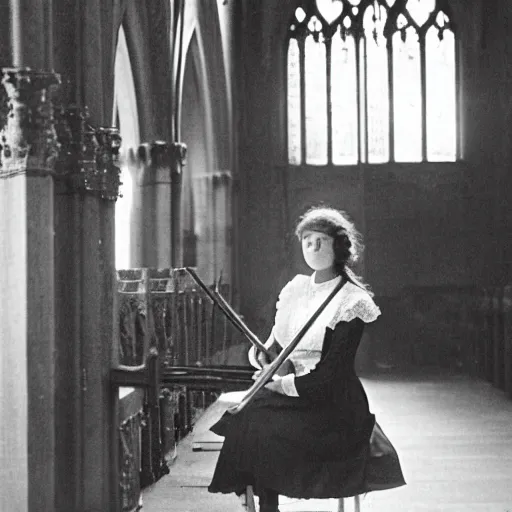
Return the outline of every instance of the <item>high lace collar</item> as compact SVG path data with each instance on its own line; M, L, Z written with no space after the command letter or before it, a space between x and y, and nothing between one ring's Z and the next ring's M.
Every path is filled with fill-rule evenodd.
M298 275L284 287L279 296L274 326L274 337L282 347L287 346L311 316L340 281L344 277L340 276L321 283L314 283L314 276ZM349 281L347 281L306 333L296 349L315 350L321 350L326 328L334 329L338 322L343 321L347 322L357 317L366 323L373 322L381 312L367 292Z
M316 271L310 276L309 283L309 288L312 293L317 293L324 290L333 289L339 283L343 276L339 275L329 280L319 283L315 282Z

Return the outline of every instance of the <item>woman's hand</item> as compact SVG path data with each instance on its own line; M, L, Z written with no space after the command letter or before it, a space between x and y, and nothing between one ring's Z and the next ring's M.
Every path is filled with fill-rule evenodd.
M295 374L295 369L293 363L289 360L285 360L278 370L275 373L273 377L274 380L289 374ZM255 371L252 377L253 380L256 380L260 375L270 364L266 363L268 364L263 364L261 369Z
M275 392L279 394L285 395L285 393L282 387L281 383L281 379L277 379L265 385L265 388L273 392Z
M277 375L282 377L289 374L295 374L295 368L292 362L288 359L283 362L283 363L277 371L276 374Z
M264 365L263 364L262 368L255 371L252 377L253 380L257 380L262 373L263 371L267 370L268 366L271 366L268 364ZM276 378L275 374L273 378Z
M270 359L269 355L262 351L259 351L256 358L257 361L262 367L263 368L268 365L269 365L271 361L271 357Z

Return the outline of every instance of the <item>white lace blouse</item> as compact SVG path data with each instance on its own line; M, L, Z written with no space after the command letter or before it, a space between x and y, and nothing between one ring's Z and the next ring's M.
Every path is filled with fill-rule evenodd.
M326 328L334 329L337 323L341 321L350 321L358 317L366 323L374 322L380 314L380 310L366 291L348 281L335 296L306 333L289 357L295 368L295 375L291 374L281 378L281 382L284 392L290 396L298 396L294 381L296 376L300 376L308 373L316 366L320 359ZM283 349L292 341L303 326L328 296L341 280L341 276L322 283L314 283L315 274L310 276L297 275L282 289L276 307L276 314L273 329L265 345L270 347L275 339ZM260 367L254 356L254 351L252 348L249 353L250 362L256 367Z

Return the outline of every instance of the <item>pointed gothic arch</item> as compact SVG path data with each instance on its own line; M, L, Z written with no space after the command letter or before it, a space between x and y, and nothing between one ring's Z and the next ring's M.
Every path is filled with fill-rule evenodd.
M185 237L189 245L187 251L196 258L197 267L205 280L211 281L222 273L224 282L231 282L233 257L231 244L232 222L232 202L231 113L226 69L224 63L217 5L212 3L205 13L202 9L197 17L189 19L185 29L183 49L183 70L180 87L181 123L181 137L188 147L187 165L185 169L185 177L182 214Z

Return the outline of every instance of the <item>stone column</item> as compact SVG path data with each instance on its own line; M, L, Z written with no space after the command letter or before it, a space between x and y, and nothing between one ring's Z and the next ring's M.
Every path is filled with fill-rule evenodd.
M1 97L0 128L0 286L3 302L0 308L0 359L2 368L0 374L0 448L0 510L50 512L54 510L56 486L54 475L55 465L55 389L54 260L53 177L58 148L53 120L52 91L59 82L59 77L52 73L38 72L23 68L2 70L2 82L5 92Z
M181 202L182 172L186 151L186 145L179 143L170 143L161 141L142 144L139 148L137 156L140 168L138 186L136 193L139 198L136 202L141 204L141 217L139 225L138 239L134 244L141 247L140 253L141 259L136 262L136 266L167 268L181 266L183 259L183 250L181 222Z
M82 396L81 326L81 303L80 299L82 286L81 265L82 256L81 243L81 223L83 207L79 187L80 176L82 165L86 112L77 107L61 108L56 111L56 127L61 149L59 158L56 164L55 200L55 255L56 277L55 281L56 319L56 405L59 412L55 419L56 436L59 441L57 448L56 478L60 485L55 507L56 512L71 510L81 511L82 495L81 485L82 477L81 455L84 449L82 434L83 411Z
M82 211L81 228L81 274L82 278L81 301L81 350L83 406L83 443L84 449L82 461L83 511L117 510L119 487L117 465L118 418L117 403L118 390L110 385L110 374L112 363L112 352L117 330L117 318L115 304L115 295L117 288L117 278L115 268L115 203L119 189L119 174L118 159L120 138L117 130L109 127L86 131L86 162L93 154L95 166L90 168L91 172L85 174L81 191Z
M118 510L117 445L115 434L117 427L117 394L110 384L110 373L116 328L114 311L116 283L114 260L114 205L119 189L119 169L117 161L121 139L116 129L91 127L88 123L87 110L76 107L62 108L59 114L58 133L62 148L57 165L56 210L56 271L57 305L56 380L59 384L56 394L58 413L56 417L56 430L59 441L56 474L60 485L55 510L59 512L75 511Z
M13 0L9 0L10 12L10 45L12 66L29 67L36 69L53 69L53 33L51 29L53 18L53 0Z
M141 265L147 267L170 267L170 222L171 200L171 186L168 161L168 143L161 141L140 144L137 154L140 167L140 191L141 205L140 242L142 259Z

